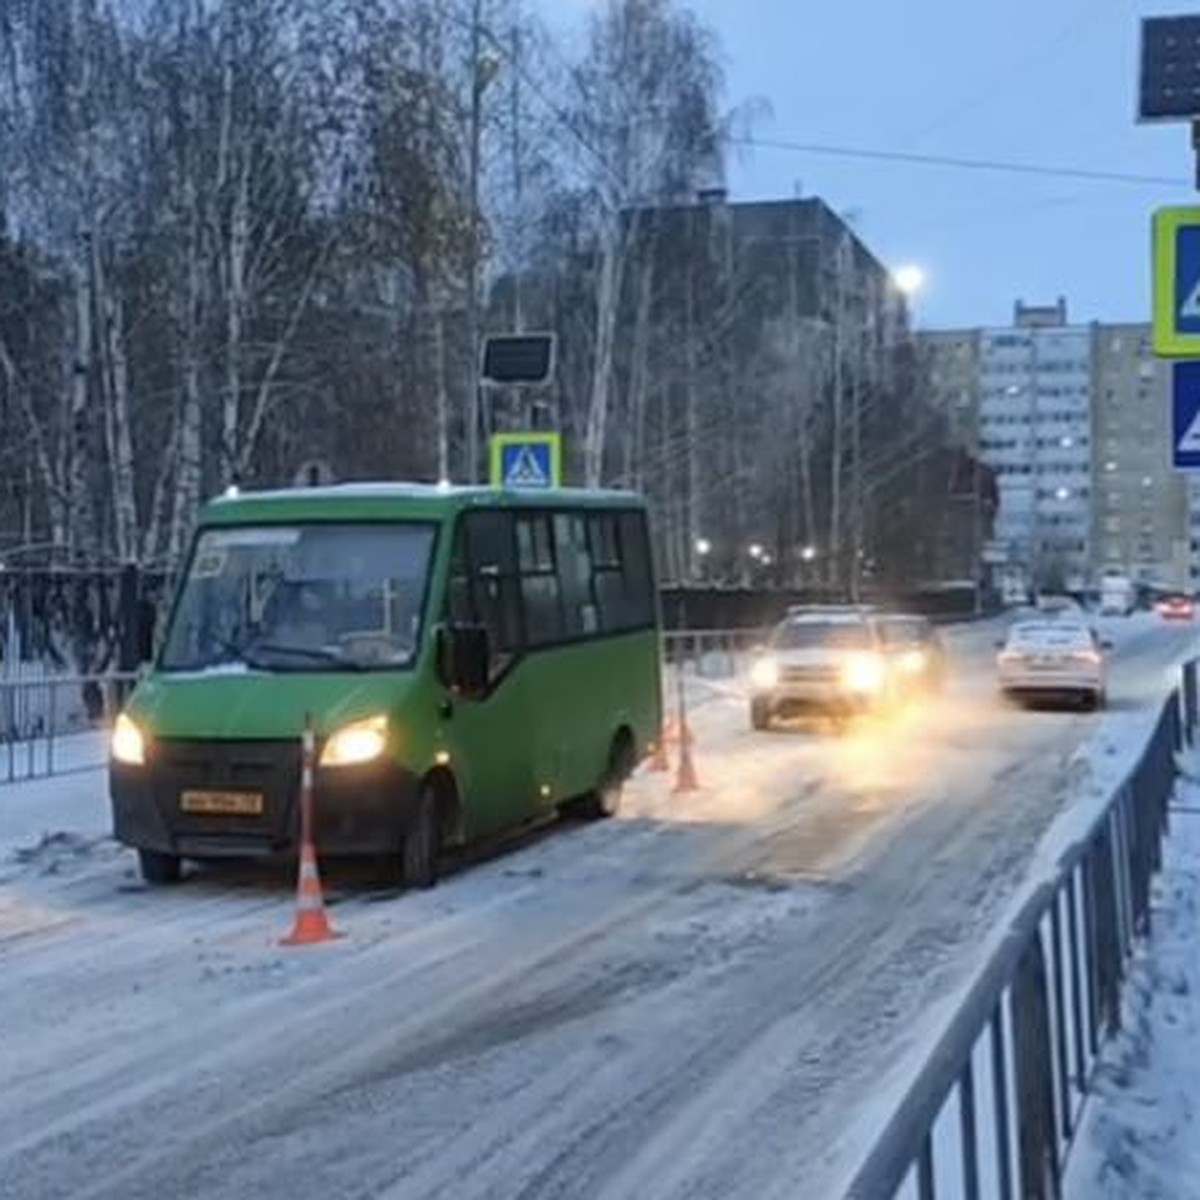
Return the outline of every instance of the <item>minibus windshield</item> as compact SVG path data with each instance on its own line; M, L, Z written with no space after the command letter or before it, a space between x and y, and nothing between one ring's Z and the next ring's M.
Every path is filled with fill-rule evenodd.
M159 663L161 671L194 672L242 667L270 671L326 671L400 669L410 666L418 647L436 527L428 524L311 523L282 526L243 526L205 530L197 539Z

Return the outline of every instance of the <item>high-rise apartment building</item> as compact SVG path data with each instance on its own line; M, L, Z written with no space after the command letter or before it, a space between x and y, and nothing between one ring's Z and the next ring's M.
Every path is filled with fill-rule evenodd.
M1027 309L1018 304L1013 327L982 330L980 360L980 447L982 459L997 472L999 495L995 540L1006 563L1022 569L1035 586L1084 587L1089 573L1091 530L1091 350L1089 329L1066 325L1065 305L1049 320L1044 309Z
M1191 570L1200 576L1200 529L1191 537L1187 485L1171 468L1169 372L1150 350L1149 325L1070 325L1065 300L1051 306L1016 305L1012 326L977 330L939 331L922 335L932 391L964 445L972 446L972 428L977 429L979 453L998 476L1000 505L990 557L997 569L1021 575L1030 585L1084 587L1111 569L1145 581L1180 586Z
M962 330L932 331L919 335L932 403L945 416L949 431L955 442L973 454L978 451L981 377L980 365L982 330Z
M1093 340L1094 397L1093 402L1093 540L1097 570L1114 569L1144 581L1182 586L1189 576L1188 491L1185 477L1172 469L1171 457L1170 366L1153 355L1148 324L1095 325Z

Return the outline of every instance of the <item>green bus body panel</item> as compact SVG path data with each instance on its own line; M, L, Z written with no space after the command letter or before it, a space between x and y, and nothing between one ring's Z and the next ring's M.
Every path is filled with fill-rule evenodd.
M241 496L212 502L202 511L200 528L276 523L360 520L435 522L440 528L421 643L412 670L396 672L179 673L152 671L136 687L126 711L154 738L200 740L300 739L306 716L312 716L319 737L354 721L384 713L389 717L396 761L420 775L432 769L446 752L462 798L464 831L469 838L510 827L594 788L602 780L615 734L627 728L640 758L659 735L662 723L661 652L657 628L524 651L484 698L452 699L436 675L435 630L450 569L452 527L458 514L479 508L640 509L643 502L635 494L554 490L535 493L380 484L304 489Z
M390 716L404 711L415 684L411 676L394 674L270 673L249 672L242 674L152 673L137 688L127 711L157 737L171 739L281 740L301 737L306 716L311 715L319 737L351 722L382 714Z

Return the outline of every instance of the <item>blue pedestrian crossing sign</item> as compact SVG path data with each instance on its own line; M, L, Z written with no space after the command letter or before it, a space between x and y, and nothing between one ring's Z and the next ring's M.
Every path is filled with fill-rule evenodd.
M1155 353L1164 357L1185 358L1200 357L1200 207L1164 208L1155 213L1153 227L1154 256L1153 315L1153 345Z
M495 434L491 440L491 460L490 481L492 486L513 489L547 489L560 487L562 478L561 459L561 435L549 432Z
M1200 361L1174 363L1172 368L1173 420L1173 464L1176 469L1187 470L1200 470Z

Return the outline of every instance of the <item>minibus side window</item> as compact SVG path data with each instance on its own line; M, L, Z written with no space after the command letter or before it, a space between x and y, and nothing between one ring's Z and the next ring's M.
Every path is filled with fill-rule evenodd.
M593 563L588 541L586 520L583 514L557 513L553 519L559 584L562 596L566 638L592 637L600 631L599 615L593 588Z
M518 547L522 597L528 646L535 647L556 643L564 638L564 624L558 574L556 569L551 519L546 513L521 514L517 520Z
M588 522L589 538L595 591L602 629L606 632L621 632L628 628L628 607L625 576L622 567L617 513L591 513Z
M627 628L642 629L655 625L656 602L653 573L645 515L638 510L620 513L620 530L622 569L627 600Z
M487 629L492 655L492 674L502 671L522 643L519 580L517 571L512 517L509 513L480 511L468 514L459 523L452 557L447 607L451 620L481 624Z

